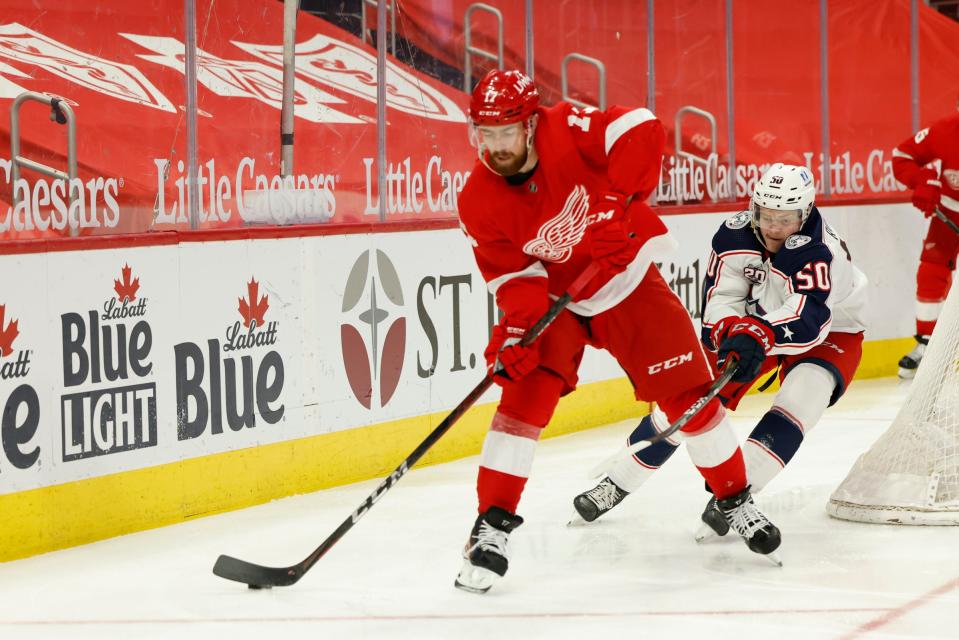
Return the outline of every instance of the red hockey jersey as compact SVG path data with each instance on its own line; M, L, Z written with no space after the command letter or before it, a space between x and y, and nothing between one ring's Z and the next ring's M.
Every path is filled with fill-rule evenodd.
M636 288L655 257L676 246L658 216L643 202L658 184L665 136L662 125L649 110L612 107L605 111L578 108L562 102L553 107L540 109L534 144L540 162L531 177L521 184L513 185L478 161L460 194L458 204L461 226L470 241L480 270L501 307L508 315L511 310L503 303L507 289L535 280L547 286L550 295L558 298L592 260L588 244L589 206L601 193L611 191L634 197L628 209L631 229L641 247L628 269L612 277L607 274L598 275L568 307L580 315L593 316L614 306Z
M940 207L959 215L959 112L938 121L929 127L923 129L893 149L893 169L896 179L911 189L915 188L918 174L925 165L938 159L941 163L940 173L941 189Z

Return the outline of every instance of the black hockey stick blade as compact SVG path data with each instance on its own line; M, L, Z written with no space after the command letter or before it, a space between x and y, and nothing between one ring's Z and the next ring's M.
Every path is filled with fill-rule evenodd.
M938 206L935 210L935 216L944 223L954 232L959 235L959 225L956 225Z
M298 563L287 567L270 567L252 563L225 555L219 555L212 572L222 578L246 584L251 588L258 589L293 585L323 557L372 507L453 425L484 393L494 383L489 372L479 383L388 477L384 478L378 486L354 512L308 556ZM521 344L526 345L537 339L540 335L598 272L599 268L595 263L591 263L568 288L567 292L554 301L547 312L538 320L522 339Z
M226 555L220 555L213 568L213 574L226 579L248 584L249 588L269 588L273 586L289 586L298 581L302 574L302 569L299 564L288 567L267 567L251 563Z

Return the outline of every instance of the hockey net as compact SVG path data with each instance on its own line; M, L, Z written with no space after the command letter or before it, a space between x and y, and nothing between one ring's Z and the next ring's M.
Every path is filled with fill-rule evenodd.
M843 482L831 496L827 509L830 516L853 521L898 524L931 525L959 525L959 285L952 288L903 405L892 424L870 449L861 455Z

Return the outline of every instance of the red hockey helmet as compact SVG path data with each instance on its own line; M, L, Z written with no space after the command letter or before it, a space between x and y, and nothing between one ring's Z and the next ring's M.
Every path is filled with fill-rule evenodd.
M476 86L472 94L469 109L469 116L475 126L499 126L526 120L532 116L539 105L540 96L531 78L517 70L491 70Z

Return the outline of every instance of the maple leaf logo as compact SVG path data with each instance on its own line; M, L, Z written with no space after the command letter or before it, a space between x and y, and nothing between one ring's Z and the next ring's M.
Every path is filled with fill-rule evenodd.
M12 346L15 339L19 334L18 327L18 321L14 320L5 326L5 305L0 305L0 332L0 356L6 357L14 352Z
M248 300L239 297L239 312L244 319L244 327L250 327L251 322L255 321L257 326L262 326L264 323L264 317L265 313L269 307L268 302L268 296L264 295L258 299L258 283L252 278L248 285Z
M126 265L121 269L123 281L115 280L115 284L114 288L121 303L127 298L132 303L136 298L136 293L139 288L139 278L134 278L131 283L130 278L132 274L132 268Z

